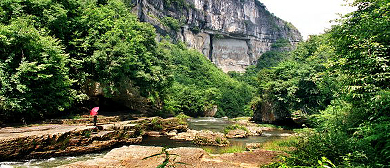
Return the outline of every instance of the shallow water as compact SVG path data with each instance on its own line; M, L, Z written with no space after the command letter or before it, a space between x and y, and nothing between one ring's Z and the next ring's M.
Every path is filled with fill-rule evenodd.
M69 156L59 157L47 159L35 159L22 161L8 162L0 162L0 168L50 168L68 164L80 161L84 161L96 158L103 157L109 151L102 151L104 152L88 154L77 156Z
M229 139L230 143L229 147L205 146L198 146L192 143L193 142L175 140L171 140L167 137L148 137L143 139L141 145L148 146L160 146L169 148L182 147L200 147L210 152L215 153L223 153L228 149L233 147L239 149L245 149L247 143L263 143L277 139L279 139L287 135L292 133L292 131L284 130L272 130L270 131L264 131L262 136L250 136L246 138L238 139ZM200 118L193 118L188 120L189 129L196 130L210 130L216 132L223 132L224 128L229 125L234 124L227 119L222 118L202 117Z
M98 153L88 154L78 156L66 157L59 157L47 159L37 160L36 159L23 161L13 162L0 162L0 168L49 168L81 161L83 161L105 156L104 155L110 150ZM232 144L228 147L203 146L202 148L210 152L215 153L222 153L229 148L233 147L240 148L245 148L246 143L262 143L273 140L281 138L285 134L291 133L291 131L279 130L274 130L270 131L264 131L262 136L252 136L247 138L239 139L228 139ZM189 129L196 130L210 130L216 132L223 132L225 127L233 123L227 119L221 118L203 117L199 118L188 119ZM191 142L185 141L171 140L167 137L148 137L143 139L141 145L148 146L160 146L169 148L182 147L202 147L196 145Z
M223 132L224 128L227 126L232 124L232 122L227 119L223 118L204 117L199 117L201 118L192 118L188 119L188 123L189 129L196 130L209 130L215 132Z

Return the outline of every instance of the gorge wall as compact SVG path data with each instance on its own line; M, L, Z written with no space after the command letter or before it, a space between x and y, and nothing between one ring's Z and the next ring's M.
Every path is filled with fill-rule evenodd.
M180 40L186 43L188 46L197 50L204 54L207 58L225 72L232 71L244 72L247 66L255 64L257 60L262 54L271 49L271 44L280 39L287 39L293 44L301 41L301 36L299 32L293 25L278 18L269 12L263 4L257 0L132 0L129 4L142 22L150 22L156 29L159 36L169 36L172 40L176 41Z

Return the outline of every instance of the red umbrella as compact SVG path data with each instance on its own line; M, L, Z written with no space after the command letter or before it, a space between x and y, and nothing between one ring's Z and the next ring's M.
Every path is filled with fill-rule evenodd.
M90 115L94 116L98 114L99 107L95 107L90 111Z

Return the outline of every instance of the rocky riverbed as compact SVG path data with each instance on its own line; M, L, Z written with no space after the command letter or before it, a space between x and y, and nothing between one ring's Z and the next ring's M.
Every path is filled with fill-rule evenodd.
M178 167L256 167L274 161L276 155L281 154L278 152L267 151L261 150L261 144L252 142L259 142L258 137L262 139L267 139L270 134L270 128L259 127L255 124L248 122L240 123L225 119L206 118L194 119L190 119L188 123L192 129L188 129L188 124L183 120L175 118L164 119L156 117L150 118L142 118L124 121L110 121L106 119L96 127L91 125L88 121L84 123L79 121L73 122L65 121L69 124L50 124L18 128L10 127L0 129L0 161L21 160L19 159L51 158L61 156L71 156L111 149L107 154L102 154L97 158L69 164L67 163L61 167L156 167L159 165L169 165ZM204 145L211 146L217 146L212 148L221 149L228 148L232 145L245 146L248 151L230 154L212 154L199 147ZM153 146L143 140L156 137L161 145ZM223 131L224 127L234 124L231 130ZM166 143L179 142L181 145L170 146ZM205 130L208 125L212 125L213 131ZM186 142L190 146L184 147L182 142ZM283 133L284 137L292 134L287 133ZM134 145L142 142L144 146ZM0 162L0 166L2 165L7 162ZM208 146L204 149L211 149ZM218 128L215 123L219 123ZM162 146L168 146L168 148L161 147ZM196 126L197 123L201 128Z
M17 128L9 127L0 129L0 161L5 161L21 159L45 158L69 155L76 155L104 150L122 145L139 144L142 140L142 136L145 131L153 131L158 130L162 134L174 130L184 131L187 129L187 125L174 118L165 119L157 118L142 118L142 119L126 121L121 121L110 123L101 123L96 127L89 124L81 125L55 124L34 126L30 127L21 127Z

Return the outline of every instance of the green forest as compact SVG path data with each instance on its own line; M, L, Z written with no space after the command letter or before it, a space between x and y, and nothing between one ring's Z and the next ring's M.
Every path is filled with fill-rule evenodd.
M217 117L230 117L251 116L259 111L265 103L270 105L272 110L307 119L303 127L311 127L299 139L290 144L294 149L278 163L272 164L268 167L390 167L390 2L386 0L355 0L350 4L358 9L340 18L334 26L323 34L310 36L307 40L293 47L286 39L280 39L272 45L272 50L263 54L254 66L250 66L244 74L232 72L225 74L198 51L186 48L186 44L179 42L174 43L168 37L156 42L156 31L150 24L138 21L137 16L131 13L131 7L121 0L0 0L0 122L15 122L41 120L52 117L64 116L83 107L91 107L91 98L86 88L97 82L104 86L103 90L105 98L111 98L125 93L129 87L146 100L145 104L150 106L149 115L172 116L182 113L193 117L202 116L204 112L218 106ZM291 52L285 48L294 48Z
M0 72L1 83L0 98L0 118L4 121L16 121L41 120L49 117L65 115L82 107L90 108L92 99L87 88L97 82L103 87L104 98L111 98L123 94L129 90L136 90L136 94L147 100L134 103L143 103L150 107L147 114L167 116L183 112L191 116L200 116L215 105L219 108L216 116L226 116L233 117L250 115L250 110L247 106L255 92L255 88L244 82L237 81L224 73L197 51L186 48L185 44L180 43L174 44L170 42L169 37L159 42L155 41L156 33L151 24L139 22L136 16L130 12L130 7L120 0L101 1L73 0L6 0L0 2L0 35L1 39L0 46L1 53Z

